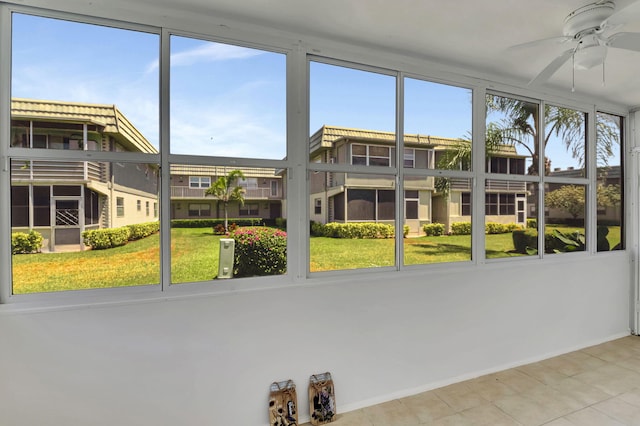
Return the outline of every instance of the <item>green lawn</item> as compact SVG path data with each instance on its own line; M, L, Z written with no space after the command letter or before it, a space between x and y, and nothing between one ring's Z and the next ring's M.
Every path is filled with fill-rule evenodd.
M113 249L65 253L46 253L12 256L13 266L13 290L15 294L95 288L159 284L159 234ZM370 240L356 240L315 237L310 240L311 272L390 266L395 265L395 243L393 239ZM171 230L172 284L211 280L217 276L219 235L214 235L210 228L175 228ZM404 261L405 265L465 261L471 260L471 236L408 237L404 242ZM522 255L514 253L511 233L486 236L486 258L502 258ZM608 238L611 248L620 242L620 227L611 226ZM565 233L579 228L557 227Z

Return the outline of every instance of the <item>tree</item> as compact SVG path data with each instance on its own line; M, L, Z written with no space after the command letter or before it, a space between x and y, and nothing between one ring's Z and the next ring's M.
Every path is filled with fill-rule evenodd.
M585 204L585 187L574 185L565 185L555 190L546 193L545 198L545 203L547 207L560 209L568 213L575 219L584 214ZM608 185L598 184L596 197L598 206L602 207L615 206L620 204L621 198L620 186L616 184L612 184Z
M540 144L536 143L538 139L538 128L544 129L542 148L545 148L552 137L560 138L571 156L579 162L580 166L584 168L585 154L586 114L577 110L545 104L544 109L544 123L538 123L538 105L533 103L495 95L487 95L486 103L487 109L487 114L496 113L504 116L499 121L487 124L487 135L490 130L495 133L491 138L497 138L503 144L513 145L528 152L532 160L532 164L527 172L531 175L539 175ZM606 114L596 114L596 153L598 164L607 165L615 146L619 145L619 133L618 124L613 117ZM549 159L545 157L545 174L550 173L551 165ZM490 143L495 144L495 140Z
M230 201L238 201L240 205L244 205L244 190L241 186L237 185L239 179L244 179L244 174L239 170L232 170L227 175L218 177L218 179L205 191L205 195L211 195L217 198L224 205L224 227L226 232L228 229L228 205Z
M564 211L570 214L575 220L582 214L584 214L585 202L585 189L583 186L571 185L565 185L557 189L549 192L545 194L545 205L551 208L556 208Z

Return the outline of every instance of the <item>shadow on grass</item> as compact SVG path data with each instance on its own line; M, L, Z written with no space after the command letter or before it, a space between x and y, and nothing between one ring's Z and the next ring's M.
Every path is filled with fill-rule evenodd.
M425 255L440 255L455 254L466 253L470 254L471 251L469 247L456 244L438 243L418 243L416 244L411 244L412 249L416 254Z

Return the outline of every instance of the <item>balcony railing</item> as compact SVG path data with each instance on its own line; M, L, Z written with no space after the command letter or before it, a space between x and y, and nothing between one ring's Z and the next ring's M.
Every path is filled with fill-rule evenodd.
M486 190L497 191L518 191L522 192L526 191L526 182L511 181L503 180L498 180L488 179L486 182Z
M86 180L103 181L104 171L105 165L98 162L44 161L14 160L11 165L11 180L55 181L73 181Z
M206 189L202 188L192 188L185 186L171 186L171 199L177 199L181 198L188 199L204 199ZM276 194L272 194L271 188L247 188L244 194L245 199L257 200L280 199L283 197L281 191L279 188Z

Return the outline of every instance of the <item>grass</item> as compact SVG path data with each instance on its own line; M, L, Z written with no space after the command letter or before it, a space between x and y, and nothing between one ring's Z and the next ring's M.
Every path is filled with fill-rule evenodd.
M19 294L97 288L158 284L160 279L159 233L114 249L63 253L44 253L12 256L13 268L13 293ZM391 266L395 265L395 241L391 239L369 240L356 240L315 237L310 239L310 268L312 272ZM211 280L217 276L219 235L214 235L210 228L173 228L171 232L171 278L173 284ZM404 242L404 265L467 261L471 259L471 236L408 237ZM486 235L486 258L503 258L523 255L514 252L511 233ZM612 248L620 242L620 227L611 226L607 237ZM563 232L583 229L555 226Z

